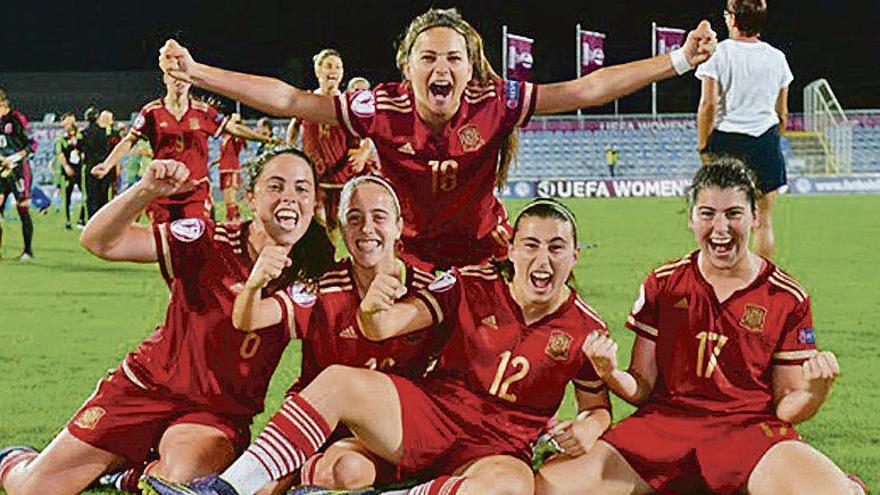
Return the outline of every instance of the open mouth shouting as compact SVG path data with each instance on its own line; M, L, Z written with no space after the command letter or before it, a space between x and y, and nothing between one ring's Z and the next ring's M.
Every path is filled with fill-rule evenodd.
M280 207L275 211L274 218L275 222L284 230L289 232L295 230L299 222L300 217L298 212L287 207Z
M429 83L428 87L430 99L433 104L437 106L444 106L450 102L453 89L453 83L448 80L437 80Z
M382 243L379 239L371 238L366 238L362 239L355 240L355 245L358 251L367 254L375 253L380 252L382 247Z
M529 275L529 282L532 287L532 289L538 292L545 292L550 290L552 286L552 282L553 274L550 272L542 270L534 270Z
M708 240L708 244L711 252L715 257L726 257L731 254L735 246L732 237L713 237Z

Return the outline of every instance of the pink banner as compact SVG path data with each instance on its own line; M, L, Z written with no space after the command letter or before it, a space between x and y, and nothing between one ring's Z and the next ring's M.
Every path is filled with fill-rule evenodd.
M659 55L671 52L679 48L684 44L686 36L686 31L681 29L661 27L656 27L656 45L657 49L656 54Z
M591 31L580 31L581 55L581 75L586 75L604 66L605 57L604 48L605 34Z
M529 79L533 65L532 49L533 41L532 39L507 33L507 56L506 79L513 80L525 81Z

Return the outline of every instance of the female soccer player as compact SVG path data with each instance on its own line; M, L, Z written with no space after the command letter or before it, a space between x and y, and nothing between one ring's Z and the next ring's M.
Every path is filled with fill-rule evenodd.
M316 181L313 167L302 153L286 148L258 157L247 200L255 218L249 223L221 225L197 217L145 227L132 222L155 199L181 193L195 186L184 163L171 160L154 160L141 181L100 210L83 231L81 244L101 258L117 261L156 262L172 289L166 321L107 377L62 431L40 455L27 448L7 449L0 454L0 486L9 494L78 494L106 470L141 466L155 447L160 458L146 470L183 481L224 469L250 441L249 424L260 410L271 376L294 329L292 313L287 312L277 325L246 334L233 328L231 318L235 294L243 288L257 255L268 244L287 254L284 271L265 293L285 303L281 306L288 309L291 296L281 288L297 280L316 280L332 262L333 250L322 227L313 220Z
M590 334L606 332L606 326L596 314L567 284L578 256L576 225L572 213L554 200L537 200L525 208L516 221L506 275L486 265L466 267L448 272L411 297L396 303L404 284L388 272L377 273L359 308L358 321L361 332L371 340L399 338L444 322L451 332L437 367L421 384L393 374L342 366L329 366L298 394L289 397L248 451L219 477L211 477L185 487L149 477L144 483L157 494L249 494L296 469L321 446L337 423L346 424L373 453L397 466L400 476L422 478L444 475L412 489L409 494L532 494L531 441L536 439L557 411L569 381L575 382L579 411L591 411L566 427L572 451L587 451L611 421L607 393L580 348Z
M709 155L731 155L740 158L755 171L762 194L758 201L758 220L754 232L755 252L769 260L773 260L775 249L772 220L777 190L787 182L784 158L780 148L780 133L785 130L788 117L788 87L794 78L783 53L760 39L767 15L767 6L765 0L726 0L723 14L730 38L718 44L717 53L696 71L696 77L702 80L702 93L697 115L698 133L698 149L704 161L709 160Z
M241 186L241 166L239 156L246 143L245 139L229 134L222 136L220 151L220 156L210 164L219 163L220 188L223 196L225 206L227 222L236 222L240 220L240 216L237 199L238 193ZM240 122L241 118L238 113L230 115L230 122L234 122L244 127ZM250 132L259 133L257 131Z
M548 463L536 478L538 495L681 493L706 490L718 494L852 494L854 486L831 460L801 440L793 426L812 417L824 402L840 370L833 352L817 352L809 298L804 289L790 276L749 250L750 233L757 220L756 205L759 192L747 167L737 159L720 158L696 172L690 191L689 223L699 249L677 261L660 266L646 277L626 325L637 334L628 371L617 370L616 345L608 335L590 335L583 349L608 387L623 399L638 406L638 410L606 433L593 449L579 458Z
M187 49L170 39L160 51L160 66L168 75L237 99L270 114L292 116L313 122L338 125L357 138L372 137L377 149L383 172L400 195L405 227L402 239L405 255L437 267L478 263L493 258L505 258L510 231L504 208L492 191L504 183L516 149L516 128L526 125L533 113L555 113L604 104L656 81L686 72L706 60L714 49L715 36L706 20L690 33L683 48L668 55L603 69L573 81L544 85L502 80L495 74L483 52L481 36L454 10L431 10L413 19L399 46L396 61L406 81L376 85L376 90L342 94L336 97L302 91L279 80L226 71L195 62Z
M433 275L408 265L396 256L396 246L401 234L402 221L398 199L390 184L376 176L363 176L349 181L342 190L338 215L343 239L350 257L340 261L320 279L316 297L300 296L296 310L299 331L295 337L302 339L302 373L290 392L300 392L324 369L334 364L368 368L420 380L426 373L437 351L443 346L447 333L440 330L425 331L377 342L368 339L358 330L357 313L360 302L380 270L402 281L405 293L410 295L427 286L434 279ZM378 465L378 460L356 441L346 429L340 428L333 437L345 439L335 443L325 453L317 454L302 471L303 483L347 489L361 488L372 485L377 475L391 470L387 464ZM262 253L245 286L236 299L232 322L238 328L251 331L278 324L284 313L276 299L262 297L262 288L271 281L283 265L283 255L276 247L269 247Z
M335 125L292 118L288 128L287 135L288 143L292 145L302 135L302 149L314 162L318 171L320 184L319 202L323 207L317 211L319 216L329 231L334 231L338 225L336 219L341 188L351 178L364 172L372 155L373 144L369 139L359 139L347 134L345 130ZM319 88L314 90L314 94L337 97L341 94L340 86L344 73L343 61L339 52L330 48L325 48L313 57L315 75L319 83Z
M155 224L183 218L208 218L211 209L210 186L208 178L208 138L218 136L224 132L249 140L264 141L268 139L259 135L237 122L230 122L208 103L190 97L190 83L163 75L163 81L166 87L166 95L145 105L135 119L129 134L116 145L105 160L92 168L91 175L101 178L115 168L119 160L129 152L137 140L142 138L149 140L155 159L173 159L185 163L190 172L190 179L196 184L192 190L166 197L157 198L147 209L147 213Z

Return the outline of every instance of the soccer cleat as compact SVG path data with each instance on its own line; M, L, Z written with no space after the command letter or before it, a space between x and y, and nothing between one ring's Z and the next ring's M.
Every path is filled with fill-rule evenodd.
M382 493L371 488L351 490L328 488L310 485L302 485L288 491L286 495L378 495Z
M847 478L853 483L854 493L861 495L868 495L869 493L867 487L863 481L857 476L852 474L848 474Z
M237 491L225 481L214 475L198 479L192 482L182 483L170 482L160 477L147 475L141 478L138 485L141 490L143 490L143 495L239 495Z
M30 453L38 453L34 448L27 446L12 446L0 449L0 481L5 474L6 468L3 463L8 459L12 458L15 454Z
M19 261L25 262L29 261L33 259L33 255L31 253L23 252L22 252L18 258Z
M99 488L107 488L117 490L121 490L120 481L127 471L118 471L116 472L109 473L101 476L93 483L92 487Z

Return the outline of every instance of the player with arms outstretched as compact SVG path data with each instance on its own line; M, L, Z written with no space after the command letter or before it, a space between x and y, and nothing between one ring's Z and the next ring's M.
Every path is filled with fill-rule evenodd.
M106 471L142 467L155 447L160 458L145 469L173 479L187 480L223 469L249 444L251 419L261 411L271 376L294 330L294 315L286 311L279 323L256 332L244 333L233 327L231 317L235 296L243 287L259 253L269 244L286 254L277 280L265 290L267 295L279 299L284 309L291 307L291 295L282 289L296 281L316 280L332 262L333 250L323 228L313 220L316 180L313 165L299 152L288 148L256 161L248 199L255 220L242 224L219 224L198 218L144 226L133 223L138 214L157 198L177 194L193 187L186 164L170 160L154 160L141 181L100 210L83 231L81 242L90 251L107 260L158 263L163 276L172 286L166 321L103 380L63 430L41 454L22 447L0 451L0 487L10 495L77 494Z
M758 192L753 176L739 159L725 158L713 160L695 174L690 191L689 225L700 249L676 261L660 266L646 277L626 325L637 334L628 371L617 369L616 345L608 335L593 335L588 339L584 350L609 388L625 400L638 406L637 412L612 427L589 453L579 458L551 462L539 472L537 495L684 493L706 490L719 494L855 494L856 487L833 462L801 439L793 426L815 415L827 397L840 368L833 353L816 349L810 297L792 277L749 249L750 234L757 219L756 206Z
M190 52L171 39L160 51L160 68L171 76L217 92L274 115L290 116L313 122L342 126L353 138L370 138L375 142L384 175L391 181L400 197L404 215L403 254L435 267L460 266L505 258L510 231L505 210L494 194L495 187L503 185L516 150L516 128L526 125L533 114L555 113L604 104L654 82L686 71L708 59L714 48L715 36L706 20L690 33L683 48L668 55L603 69L578 79L555 84L537 85L527 82L505 81L495 74L483 52L481 35L454 10L431 10L413 19L397 50L397 64L406 81L380 84L373 90L341 94L337 96L320 95L298 89L279 80L231 72L194 62Z

